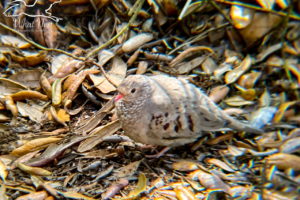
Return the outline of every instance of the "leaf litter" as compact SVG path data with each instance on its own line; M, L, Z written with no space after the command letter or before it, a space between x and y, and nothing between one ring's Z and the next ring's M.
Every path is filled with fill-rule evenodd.
M300 171L299 167L300 157L299 105L300 56L300 3L296 1L225 1L221 0L191 1L164 0L156 1L128 1L78 0L57 2L56 0L42 1L31 8L8 0L0 4L0 64L1 68L0 87L0 199L213 199L299 199ZM158 159L144 158L159 148L135 143L123 135L113 107L113 99L117 87L128 74L167 74L186 77L194 84L202 88L221 107L232 115L236 114L251 122L253 126L264 129L264 134L253 135L225 130L210 133L195 143L174 149ZM41 17L43 8L52 4L51 15L60 18L56 23L50 18ZM36 16L17 15L21 12Z

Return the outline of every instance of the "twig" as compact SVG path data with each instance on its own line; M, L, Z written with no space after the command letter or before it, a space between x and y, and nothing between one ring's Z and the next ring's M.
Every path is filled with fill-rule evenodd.
M85 61L85 58L83 57L78 57L70 53L60 49L48 48L41 45L29 39L23 34L4 24L0 22L0 26L9 31L13 33L14 33L19 36L27 42L36 47L40 49L48 51L52 51L60 53L62 53L71 57L78 60Z
M95 65L99 68L103 75L107 80L110 84L112 84L116 89L118 87L108 76L103 67L103 66L93 61L91 62L94 66Z
M240 2L235 1L221 0L215 0L213 1L217 2L230 5L235 5L240 6L251 9L264 12L267 12L282 16L286 16L288 15L290 19L299 20L300 20L300 16L298 15L291 15L293 14L287 15L289 14L281 11L277 11L270 9L268 9L253 5Z
M134 5L131 11L130 10L130 14L133 10L134 12L128 23L121 29L121 31L108 41L105 43L101 45L87 54L86 59L91 57L101 50L103 49L115 41L118 37L124 33L135 20L145 0L138 0Z
M170 55L174 53L174 52L183 47L187 45L189 45L193 43L198 41L207 36L207 34L213 31L215 31L223 28L229 25L229 23L227 22L217 27L214 27L209 29L198 35L194 36L194 37L189 39L184 43L178 46L170 52L167 54Z

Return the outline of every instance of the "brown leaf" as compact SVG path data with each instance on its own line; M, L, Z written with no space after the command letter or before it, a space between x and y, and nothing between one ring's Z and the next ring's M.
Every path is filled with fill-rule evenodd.
M116 85L118 85L122 82L126 75L127 69L127 64L119 57L114 57L112 62L112 66L110 71L108 72L107 73L108 78ZM90 77L94 84L101 92L106 94L110 92L115 91L116 89L106 78L102 76L90 75Z
M273 120L273 122L277 123L281 121L283 117L285 112L286 112L289 107L297 103L297 101L289 101L291 102L286 102L280 105L277 112L276 112L275 116Z
M141 162L141 160L133 162L132 162L127 165L120 168L116 170L115 174L114 172L114 177L117 178L123 178L132 176L137 170Z
M41 191L37 192L33 192L26 195L23 195L17 198L16 200L45 200L48 196L47 192L45 191Z
M0 176L2 179L4 183L6 179L6 178L8 174L8 172L7 167L1 159L0 160Z
M253 88L255 84L258 80L260 77L262 73L260 72L253 71L253 72L248 73L241 76L238 80L238 84L243 87L247 89Z
M82 142L81 143L78 148L77 151L80 152L85 152L89 150L90 150L103 141L102 138L105 136L111 135L113 134L121 128L121 124L118 119L105 125L95 129L90 134L91 137L88 138Z
M182 186L176 186L178 187L174 188L175 193L176 191L176 196L178 199L179 200L195 200L199 199L197 198L192 190L186 187Z
M220 189L227 193L229 193L229 191L230 187L221 180L218 176L214 174L210 174L203 171L201 171L198 175L199 180L201 184L207 188L212 189Z
M299 166L300 161L300 157L295 155L283 153L276 153L266 158L268 164L271 165L275 165L280 169L287 169L292 168L295 170L300 170L300 164Z
M213 102L217 103L224 99L227 95L228 94L230 89L226 85L222 85L220 86L219 86L212 88L211 93L210 91L209 97Z
M225 80L226 84L230 84L235 82L238 78L250 68L252 64L252 59L248 54L244 59L240 64L240 65L235 68L232 70L226 73L225 78Z
M145 192L147 185L147 180L146 176L142 173L140 173L138 178L138 182L135 189L131 191L130 192L126 197L121 198L121 200L125 200L136 199L141 193Z
M0 94L3 95L8 95L18 92L22 90L29 89L26 86L12 80L3 78L0 78Z
M16 105L11 96L5 96L5 107L9 110L10 110L13 115L13 116L17 116L18 114L18 110Z
M22 49L28 48L32 45L31 44L25 41L13 36L7 35L0 35L0 44L7 46L16 47Z
M153 35L149 33L141 33L137 35L130 38L122 45L122 51L126 53L133 51L137 49L143 45L144 44L152 40L153 39Z
M17 163L17 167L23 171L30 174L40 176L50 176L52 173L49 171L42 168L36 167L34 167L28 166L22 163Z
M199 168L198 165L199 164L194 161L182 160L180 161L178 161L172 164L172 168L175 170L182 171L191 171L195 170Z
M20 91L16 93L10 95L14 101L21 101L27 99L36 99L44 101L47 101L48 99L49 98L45 95L39 92L30 90L22 90L24 91Z
M85 79L87 75L92 74L100 73L99 72L99 70L91 69L80 72L77 76L77 79L73 82L72 86L67 89L64 100L64 105L67 106L68 106L75 96L76 92L81 84Z
M60 194L66 198L75 199L90 200L95 200L94 198L90 197L87 196L79 193L78 192L70 191L65 192L59 191Z
M29 141L23 145L15 149L11 152L11 155L16 156L21 156L30 152L31 152L42 149L46 148L46 147L52 143L53 143L57 142L61 140L61 138L53 137L48 137L46 138L42 138L36 139Z
M105 192L101 195L101 199L106 200L110 199L116 195L122 188L126 187L129 183L130 182L126 179L123 179L123 178L117 181L117 182L112 184L111 186L107 188L106 192Z
M28 103L24 103L19 101L17 103L17 107L18 111L21 115L21 116L25 117L29 117L30 119L31 120L40 123L44 120L44 108L41 106L33 102Z
M30 70L26 70L20 71L16 73L9 77L10 79L20 83L30 88L35 88L35 89L40 87L40 85L39 80L42 73L42 71L39 67L38 69Z

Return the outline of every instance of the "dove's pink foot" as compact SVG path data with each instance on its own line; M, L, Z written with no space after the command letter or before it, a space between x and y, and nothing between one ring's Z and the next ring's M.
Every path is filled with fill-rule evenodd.
M164 147L161 151L155 154L151 155L146 155L147 158L159 158L165 154L165 153L171 149L171 147Z

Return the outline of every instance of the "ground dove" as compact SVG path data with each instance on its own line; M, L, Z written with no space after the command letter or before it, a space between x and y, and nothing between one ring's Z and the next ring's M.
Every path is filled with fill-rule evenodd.
M183 78L176 78L164 75L149 76L143 75L130 75L121 83L117 89L119 93L115 98L115 104L118 117L120 120L125 134L135 141L146 144L172 147L186 144L194 141L201 136L205 135L206 131L214 131L226 127L242 131L257 133L259 130L235 119L225 113L208 97L198 88Z

